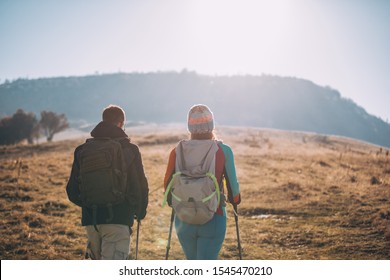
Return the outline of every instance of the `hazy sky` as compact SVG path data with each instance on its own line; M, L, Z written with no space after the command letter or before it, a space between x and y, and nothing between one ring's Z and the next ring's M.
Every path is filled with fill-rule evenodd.
M83 75L98 73L129 72L180 71L185 68L203 74L252 74L257 75L266 74L304 78L323 86L327 85L340 91L341 95L351 99L375 116L390 120L390 1L386 0L182 0L13 0L0 0L0 84L7 79Z

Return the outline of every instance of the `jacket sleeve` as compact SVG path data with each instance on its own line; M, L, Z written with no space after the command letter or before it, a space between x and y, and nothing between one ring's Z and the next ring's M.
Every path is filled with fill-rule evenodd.
M79 173L79 167L77 157L80 147L78 147L77 149L76 147L74 154L74 158L70 175L66 188L67 195L69 200L73 203L81 207L80 193L78 181Z
M228 193L228 198L230 203L238 205L241 202L241 198L238 179L237 178L233 152L229 146L225 144L222 144L221 146L225 155L225 160L224 173L226 181L226 185Z
M138 146L134 145L132 148L134 158L131 162L129 168L129 183L131 191L130 195L129 202L134 207L135 205L135 214L137 218L141 220L145 218L147 210L149 190L147 178L144 171L141 154L139 150ZM136 201L133 200L136 199Z
M176 155L176 151L174 148L170 153L168 162L167 167L164 178L164 192L165 192L172 177L175 172ZM172 203L172 197L171 193L169 193L167 199L168 204L170 207Z
M171 179L171 178L175 171L176 153L175 149L173 149L170 153L167 168L165 173L164 182L164 191L165 191Z

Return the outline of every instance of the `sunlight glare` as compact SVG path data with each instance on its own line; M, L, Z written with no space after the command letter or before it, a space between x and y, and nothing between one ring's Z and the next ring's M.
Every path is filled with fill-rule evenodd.
M190 30L192 41L196 43L196 69L202 69L202 72L213 74L214 72L230 74L237 74L237 71L248 72L253 72L257 63L262 64L267 64L271 62L263 60L277 56L277 52L283 48L283 34L288 27L290 4L284 0L270 1L197 1L192 3L191 11ZM266 42L263 38L267 38Z

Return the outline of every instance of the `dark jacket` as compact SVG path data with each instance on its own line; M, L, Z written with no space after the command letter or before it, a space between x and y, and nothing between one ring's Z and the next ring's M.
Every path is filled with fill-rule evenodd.
M129 192L124 203L112 206L113 216L112 220L108 219L111 216L107 207L99 207L97 210L96 224L122 224L132 226L134 221L134 215L139 219L145 218L148 201L148 194L149 192L147 179L144 172L141 155L138 146L131 143L126 133L118 127L109 123L102 121L91 132L91 137L98 137L121 138L120 142L123 150L128 168L128 186L129 190L139 190L137 193ZM80 152L83 148L83 144L75 148L74 159L70 176L66 189L69 200L81 207L80 193L78 181L79 173L79 167L78 160ZM82 226L93 225L93 221L92 217L93 211L91 208L82 207Z

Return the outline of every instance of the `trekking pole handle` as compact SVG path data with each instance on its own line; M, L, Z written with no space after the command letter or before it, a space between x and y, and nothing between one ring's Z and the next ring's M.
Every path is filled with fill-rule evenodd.
M233 206L233 210L235 217L238 217L238 213L237 206L236 204L232 204Z

